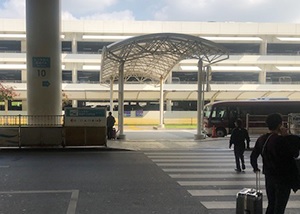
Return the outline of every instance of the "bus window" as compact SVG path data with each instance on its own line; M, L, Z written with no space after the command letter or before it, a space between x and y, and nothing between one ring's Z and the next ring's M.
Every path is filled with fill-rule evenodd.
M212 118L227 118L227 111L226 107L217 107L213 109L212 114Z
M205 118L209 118L211 113L211 106L205 106L204 110L203 111L203 115Z

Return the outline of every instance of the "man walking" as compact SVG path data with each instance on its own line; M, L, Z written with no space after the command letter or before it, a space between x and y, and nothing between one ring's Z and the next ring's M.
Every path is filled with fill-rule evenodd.
M246 168L245 165L244 158L245 144L245 140L247 143L247 147L249 147L250 138L249 137L248 131L244 128L242 126L242 121L241 119L237 119L235 122L235 127L232 132L229 143L229 147L230 149L233 144L234 146L234 153L235 157L236 167L235 171L240 172Z

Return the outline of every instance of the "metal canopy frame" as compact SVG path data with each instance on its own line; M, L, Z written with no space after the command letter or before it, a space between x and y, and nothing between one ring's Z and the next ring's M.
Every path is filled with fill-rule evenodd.
M124 80L133 77L141 81L150 80L158 82L162 79L166 79L174 66L182 60L187 59L201 59L206 66L229 58L229 52L223 47L215 43L205 39L191 35L172 33L158 33L156 34L149 34L135 37L117 42L103 48L102 52L101 67L101 82L106 82L111 80L115 80L119 78L119 67L121 63L124 63Z
M194 139L201 139L203 135L201 134L202 121L201 117L202 113L203 96L202 95L203 91L202 86L203 77L202 73L204 64L209 65L229 58L229 54L227 50L221 46L202 38L184 34L170 33L158 33L139 36L117 42L103 48L101 58L101 82L110 82L112 89L112 84L114 80L118 79L119 88L118 101L119 110L118 117L119 139L126 139L123 133L124 91L124 80L134 77L140 82L147 80L160 83L160 127L164 127L163 122L163 82L168 76L174 66L184 59L198 59L198 125L197 134ZM111 108L112 106L112 94L111 96Z

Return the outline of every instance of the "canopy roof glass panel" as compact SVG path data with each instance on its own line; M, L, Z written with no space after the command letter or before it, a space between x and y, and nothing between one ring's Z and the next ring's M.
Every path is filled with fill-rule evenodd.
M162 78L165 79L174 66L182 60L187 59L201 59L206 65L215 63L229 58L229 53L224 47L205 39L191 35L171 33L160 33L156 34L151 34L134 37L114 43L102 49L101 70L101 83L111 79L118 79L119 73L119 66L124 62L124 78L134 77L142 79L150 79L153 81L158 81Z

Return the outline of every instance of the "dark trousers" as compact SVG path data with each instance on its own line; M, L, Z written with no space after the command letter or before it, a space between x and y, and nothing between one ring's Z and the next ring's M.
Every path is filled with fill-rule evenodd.
M265 175L266 194L267 194L268 201L268 205L267 209L266 214L284 214L286 206L288 202L291 191L291 187L290 186L285 180L286 179L279 179L276 177L268 175Z
M244 157L244 149L236 148L235 147L234 152L236 165L236 169L240 170L241 168L241 163L244 169L245 166Z
M107 137L108 139L112 139L112 135L113 127L107 127Z

